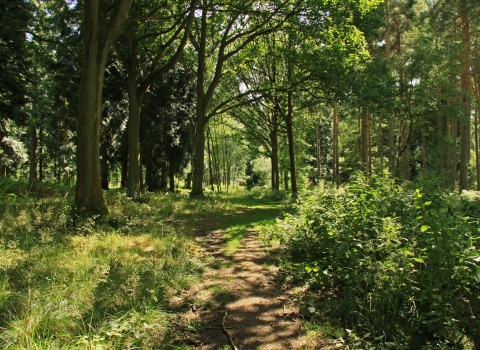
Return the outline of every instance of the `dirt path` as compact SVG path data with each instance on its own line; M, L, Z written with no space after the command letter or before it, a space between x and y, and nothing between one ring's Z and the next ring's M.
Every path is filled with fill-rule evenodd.
M191 302L189 311L182 317L194 319L204 325L198 333L192 334L187 339L195 349L206 350L227 349L226 345L235 345L238 350L257 349L304 349L307 342L306 337L300 336L301 328L301 319L293 290L284 289L277 281L278 267L273 266L266 247L261 245L258 239L258 231L246 229L241 248L231 255L224 254L225 240L221 230L211 232L200 240L206 250L205 254L213 256L212 269L203 274L203 281L188 292L188 296L182 296L184 306L186 300ZM194 307L201 304L201 299L209 301L201 307ZM231 338L230 342L227 331Z

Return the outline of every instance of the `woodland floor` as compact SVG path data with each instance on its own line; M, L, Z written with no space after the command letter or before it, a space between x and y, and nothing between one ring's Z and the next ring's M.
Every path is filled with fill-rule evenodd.
M200 322L199 330L191 331L186 330L181 336L184 342L190 343L193 349L207 350L232 348L241 350L254 349L333 349L336 345L329 339L313 339L303 332L303 323L296 300L298 296L296 290L285 286L280 279L281 272L274 262L272 255L272 248L259 242L259 231L247 228L244 233L240 248L230 255L226 251L226 241L223 230L213 229L205 231L197 240L204 249L204 253L213 257L210 269L203 274L201 282L182 294L174 297L172 301L173 305L184 310L179 316L179 324ZM202 306L202 299L207 302ZM248 209L243 212L248 215Z

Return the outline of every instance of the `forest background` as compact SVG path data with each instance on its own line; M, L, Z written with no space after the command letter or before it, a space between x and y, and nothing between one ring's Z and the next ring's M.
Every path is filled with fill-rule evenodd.
M205 187L219 192L238 182L289 189L293 192L324 179L335 182L347 181L353 170L394 176L408 180L429 176L438 177L445 188L478 188L478 82L477 3L473 1L444 2L422 1L296 1L276 3L234 2L227 4L186 2L173 5L153 2L32 2L17 1L2 5L2 80L1 167L3 177L28 179L32 188L44 180L77 185L76 203L87 212L107 213L100 189L123 186L133 197L146 190L174 190L182 178L182 186L192 189L192 195L202 195ZM82 24L93 32L82 34Z

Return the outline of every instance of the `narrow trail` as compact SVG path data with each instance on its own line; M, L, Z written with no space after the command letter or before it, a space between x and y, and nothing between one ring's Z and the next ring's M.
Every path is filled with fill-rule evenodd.
M229 344L228 336L222 327L222 321L237 348L242 350L251 349L298 349L305 343L298 339L301 324L298 314L298 308L293 301L293 291L284 289L274 281L279 269L271 265L270 257L258 240L258 232L254 230L247 230L242 241L242 247L230 256L223 254L224 240L221 232L213 232L208 240L209 247L207 252L224 263L220 269L209 271L204 275L205 285L214 285L221 286L225 291L226 298L221 298L216 305L202 312L201 317L209 326L200 338L202 343L198 348L204 350L217 349L224 345ZM228 315L224 318L226 311Z
M284 288L278 280L279 268L274 265L268 247L261 244L258 239L259 231L247 228L241 242L242 246L232 254L225 254L226 242L223 230L213 230L198 238L198 242L204 247L204 254L211 257L212 267L203 274L201 282L190 289L186 295L178 296L177 304L190 305L190 309L182 316L184 320L189 319L190 323L197 322L202 324L198 332L191 333L184 338L194 349L205 350L227 349L228 344L232 350L234 345L237 350L260 349L264 350L283 349L307 349L307 338L301 335L301 320L294 290ZM201 299L206 302L200 307L195 307L194 304L201 305Z

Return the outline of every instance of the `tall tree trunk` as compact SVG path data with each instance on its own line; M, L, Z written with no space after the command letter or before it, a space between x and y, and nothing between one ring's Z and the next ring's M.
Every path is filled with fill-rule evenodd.
M109 175L108 152L108 148L107 144L103 144L101 148L101 185L103 190L108 190L109 188Z
M427 163L427 156L426 145L426 141L425 130L422 130L422 158L423 168L423 172L426 173L428 172Z
M388 137L387 155L389 164L389 170L392 175L395 168L394 145L394 133L393 118L389 115L387 119ZM385 0L385 40L386 60L387 68L390 69L391 49L391 34L390 19L389 0Z
M279 161L279 157L278 152L279 148L278 141L278 113L275 107L272 112L272 128L270 134L271 153L272 167L272 190L277 191L280 189L280 182Z
M169 176L169 182L170 192L174 193L175 191L175 169L173 160L171 160L169 166L170 173Z
M317 120L316 129L316 144L317 172L317 179L319 185L321 178L322 174L321 169L321 131L319 122Z
M365 173L368 175L371 171L370 166L370 142L369 138L370 134L370 125L369 112L367 107L362 107L362 129L361 136L362 142L361 153L361 157Z
M39 132L39 140L40 144L39 151L39 179L41 183L44 180L43 169L43 129L44 128L40 127Z
M287 102L286 125L287 133L289 156L290 166L291 188L292 195L296 195L298 191L297 188L296 178L295 159L294 145L293 132L293 111L292 98L293 93L289 91L287 94Z
M479 150L479 134L478 130L479 126L479 110L476 106L475 112L474 129L474 137L475 151L476 173L476 187L477 191L480 191L480 162L479 155L480 157ZM478 43L478 33L475 36L475 57L474 80L474 96L477 107L480 100L480 87L479 70L480 66L479 66Z
M139 137L140 133L140 123L141 107L143 98L143 94L138 91L136 77L135 75L129 74L128 84L129 106L129 118L127 127L128 137L128 152L129 156L128 171L128 195L133 198L140 196L141 185L140 152L140 141Z
M145 183L147 191L152 192L153 192L153 147L152 143L149 139L147 142L146 149L145 171Z
M220 157L219 144L217 134L216 118L213 118L213 137L211 134L212 140L212 145L213 157L215 172L215 177L217 188L217 193L221 193L221 184L220 163Z
M228 194L229 189L230 177L230 162L228 149L228 145L226 133L224 120L222 114L221 119L221 121L223 133L223 139L224 159L224 174L226 193Z
M35 190L37 185L37 154L36 156L37 148L37 130L36 126L33 122L30 126L30 143L29 176L29 186L31 190Z
M198 54L197 78L196 113L196 124L194 146L193 177L191 196L203 196L204 157L205 143L205 129L207 121L206 113L209 101L206 100L204 87L205 81L206 59L206 47L207 25L207 9L202 9L200 40Z
M378 118L378 146L379 166L379 173L383 175L384 171L384 152L383 137L382 122L382 118L379 113Z
M444 147L443 124L443 120L441 115L437 110L437 145L439 153L438 174L442 187L445 183L445 179L444 177L445 167L444 160L445 156ZM437 101L438 99L438 92L437 94Z
M338 116L337 107L335 104L333 108L333 112L332 137L333 145L332 150L333 148L332 167L333 167L332 172L332 183L337 185L338 187L339 183L339 161L338 138Z
M121 150L122 152L122 158L121 179L121 187L123 188L127 188L128 186L128 134L126 130L122 136Z
M188 174L187 172L186 184L185 188L187 189L191 189L192 178L192 174L190 171Z
M212 160L212 156L210 143L211 135L209 126L207 124L207 145L208 159L208 163L210 182L212 192L214 192L214 182L213 171L212 166L213 168Z
M410 173L409 154L408 143L408 132L407 128L406 123L402 122L401 127L400 125L401 140L400 144L401 152L400 156L403 175L404 180L410 181L411 180Z
M460 191L469 189L469 180L468 175L470 155L470 135L471 113L471 101L470 97L472 93L470 66L470 47L469 30L467 6L467 0L459 0L459 10L461 23L462 43L462 51L461 60L463 69L461 75L461 88L466 96L462 98L463 114L463 119L460 125L460 165L459 188Z
M167 190L167 183L168 175L167 162L165 161L163 161L161 166L160 185L160 189L162 192L166 192Z
M113 2L113 8L100 5L100 0L84 0L84 14L82 30L83 46L77 126L77 178L74 205L74 211L81 215L105 215L109 212L104 201L100 180L99 157L99 135L100 131L102 92L106 60L114 41L119 35L122 30L126 20L131 0L118 0Z
M455 118L451 118L450 123L450 137L452 145L451 146L450 157L451 165L450 163L451 171L451 177L450 175L451 183L451 187L454 188L456 187L457 179L457 144L458 126L457 121Z

